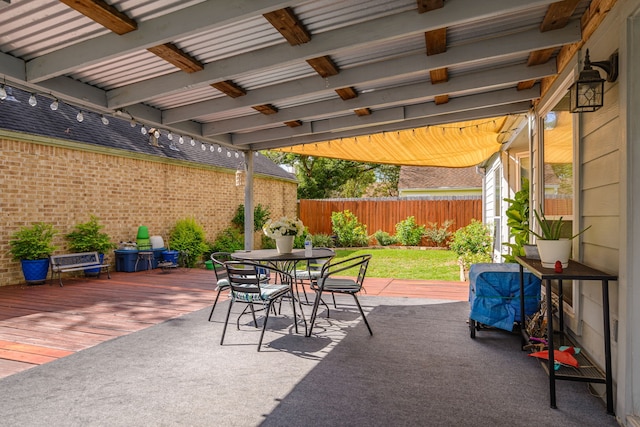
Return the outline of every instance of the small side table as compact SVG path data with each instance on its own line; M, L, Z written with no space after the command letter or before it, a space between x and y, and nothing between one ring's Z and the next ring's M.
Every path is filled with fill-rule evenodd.
M617 276L602 272L570 259L568 267L563 269L563 273L556 273L554 269L542 267L541 261L522 257L515 257L520 267L521 309L524 313L524 267L544 282L546 293L547 328L548 350L548 361L546 369L549 376L550 406L557 409L556 403L555 380L565 380L605 384L607 413L614 415L611 349L609 298L608 282L618 280ZM593 373L583 373L581 369L577 369L577 374L563 373L556 373L554 366L554 337L552 291L551 280L559 280L559 290L562 290L562 280L600 281L602 289L602 299L605 364L604 378ZM562 295L560 291L560 306L558 311L560 339L564 339L564 326L562 302ZM528 340L525 324L522 330L522 343L524 347Z

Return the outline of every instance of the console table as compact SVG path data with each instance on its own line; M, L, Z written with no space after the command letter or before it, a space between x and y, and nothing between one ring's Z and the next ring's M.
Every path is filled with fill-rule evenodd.
M605 384L607 413L614 415L613 399L610 323L608 282L618 280L617 276L599 271L570 259L568 267L563 269L563 273L556 273L553 268L543 268L540 260L523 257L515 257L520 266L521 306L521 312L524 312L524 268L539 278L544 282L546 293L547 333L549 359L546 365L546 370L549 376L550 404L551 408L557 408L556 403L555 380L565 380ZM554 341L553 310L551 280L559 280L559 296L560 306L558 312L560 342L566 338L564 332L562 280L600 281L602 290L603 327L605 359L605 370L604 375L596 368L580 369L561 368L556 374L554 367L554 352L561 343ZM522 341L523 349L529 340L525 319L522 329ZM592 365L581 352L578 359L583 361L581 365Z

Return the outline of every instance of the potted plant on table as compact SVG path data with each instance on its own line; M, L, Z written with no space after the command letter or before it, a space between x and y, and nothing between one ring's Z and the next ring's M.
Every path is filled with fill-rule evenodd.
M99 223L99 218L91 214L89 222L76 224L73 231L65 235L69 245L69 249L73 252L81 253L82 252L97 252L101 263L104 263L104 254L117 247L111 240L108 234L100 231L105 227ZM100 268L87 270L84 273L90 275L100 273Z
M32 284L45 283L49 267L49 256L58 248L52 244L54 236L59 232L50 224L40 222L27 227L23 227L12 235L9 243L10 247L10 253L15 261L20 261L24 277L27 284Z
M558 260L564 269L566 268L571 254L572 240L590 228L590 226L571 236L563 238L562 235L564 223L562 222L563 216L556 220L551 220L547 219L541 205L538 210L534 210L534 216L540 230L539 233L533 230L529 229L530 233L538 238L536 243L543 268L554 268Z
M288 253L292 252L294 238L297 236L302 236L304 232L304 226L301 220L282 217L275 221L268 220L263 227L263 231L268 237L273 238L276 242L276 246L279 253Z

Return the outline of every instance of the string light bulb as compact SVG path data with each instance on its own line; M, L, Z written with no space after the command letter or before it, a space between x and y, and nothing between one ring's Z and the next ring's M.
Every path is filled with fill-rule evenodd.
M136 126L136 123L134 119L132 118L130 122L130 125L132 128Z
M0 86L0 100L5 100L7 97L7 92L5 88L5 86L4 84Z
M217 149L218 153L221 153L222 151L222 147L220 146L219 145Z
M59 103L57 99L54 99L52 103L50 105L50 109L53 111L57 111L59 107Z
M79 111L77 114L76 118L78 122L82 122L84 120L84 116L82 112L83 111Z
M209 148L210 150L210 152L214 152L215 148L212 144Z
M167 135L168 140L172 141L173 139L173 135L171 131L169 131Z
M184 144L184 140L183 136L179 136L179 140L178 140L180 144Z
M195 140L192 138L191 138L190 142L191 146L195 146L196 144Z
M160 132L156 129L153 134L155 138L159 138L160 136Z
M146 135L148 132L145 126L143 124L141 128L141 133L144 135Z
M101 120L103 124L104 126L105 124L105 126L109 124L109 121L107 117L103 115L101 116Z
M201 147L202 151L206 151L206 147L204 143L201 143Z
M36 106L37 104L37 100L35 94L32 93L29 98L28 103L32 106Z

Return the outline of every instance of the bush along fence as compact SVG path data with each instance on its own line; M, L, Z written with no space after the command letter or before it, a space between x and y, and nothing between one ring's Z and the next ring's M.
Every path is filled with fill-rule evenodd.
M311 234L333 234L332 225L332 213L348 210L358 218L359 222L365 225L369 235L379 231L395 235L397 231L396 225L410 217L414 217L416 224L423 224L428 227L435 224L440 225L450 223L449 231L453 232L470 224L472 219L482 220L482 198L478 196L451 196L449 197L397 198L353 199L331 199L311 200L305 199L299 200L299 216ZM433 242L423 236L421 245L428 246L436 246Z

